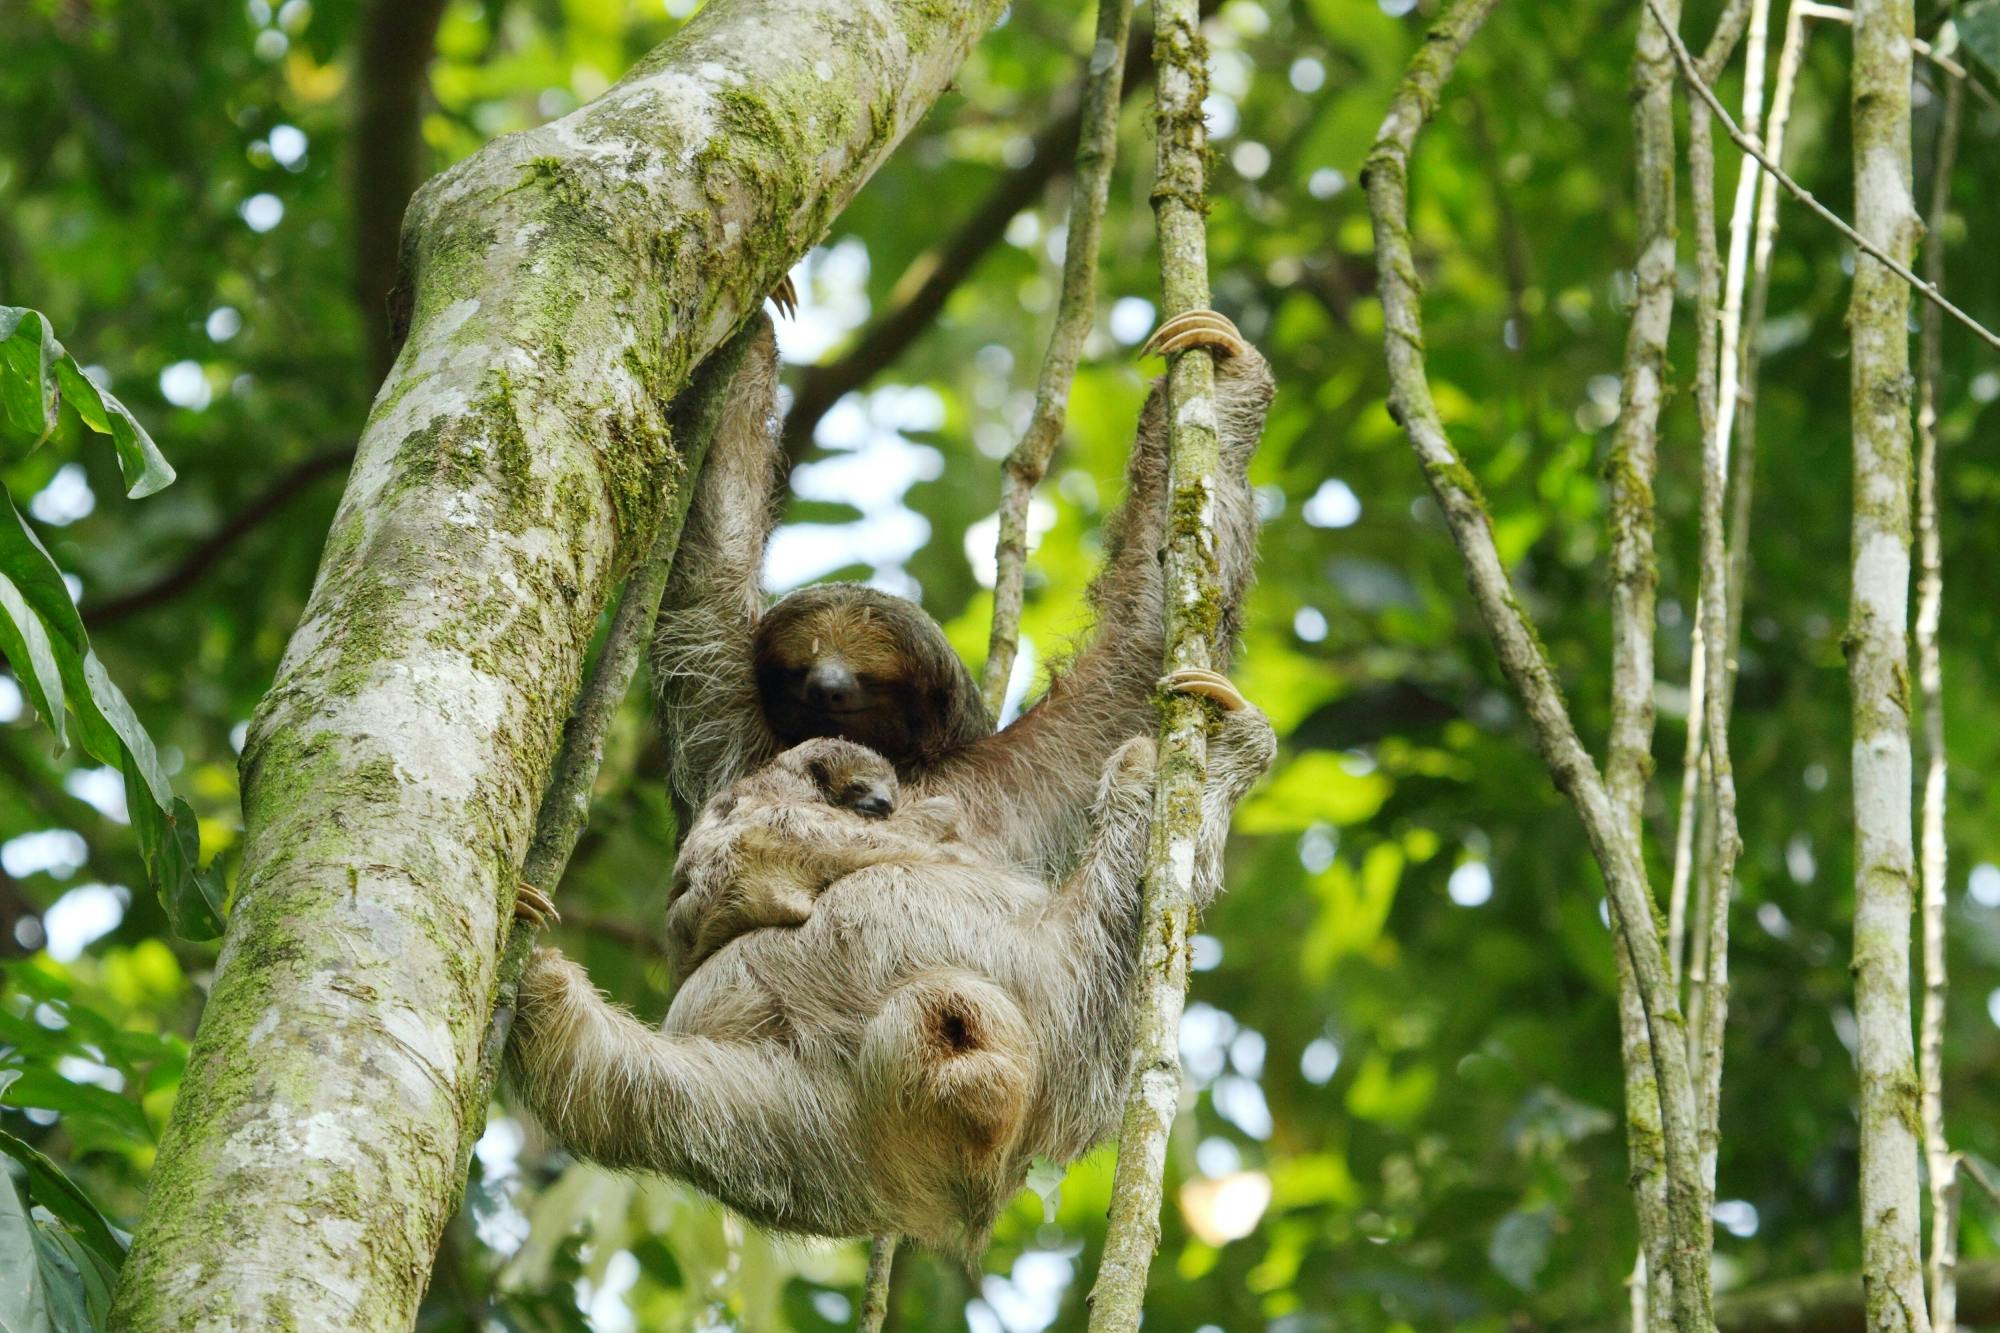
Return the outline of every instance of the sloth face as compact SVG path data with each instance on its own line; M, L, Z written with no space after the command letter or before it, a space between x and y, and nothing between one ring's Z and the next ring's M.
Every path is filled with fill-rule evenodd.
M866 745L900 768L923 764L992 730L970 676L935 623L915 604L862 586L841 584L806 588L784 598L758 625L754 649L756 679L765 716L781 743L791 745L817 737L839 737Z
M873 819L884 818L894 812L900 798L899 783L893 768L883 756L864 746L844 740L827 738L806 741L779 757L777 764L809 781L827 804Z

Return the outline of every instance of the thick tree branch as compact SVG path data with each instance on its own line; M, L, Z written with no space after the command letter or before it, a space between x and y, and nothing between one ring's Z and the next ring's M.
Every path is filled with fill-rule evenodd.
M409 337L364 434L307 610L252 726L244 757L245 856L228 934L114 1308L118 1327L409 1327L459 1185L459 1145L479 1113L477 1070L516 881L600 610L684 490L689 462L666 414L693 369L736 329L940 93L1002 0L942 8L912 0L715 0L601 99L560 120L492 143L419 193L405 231L411 289Z

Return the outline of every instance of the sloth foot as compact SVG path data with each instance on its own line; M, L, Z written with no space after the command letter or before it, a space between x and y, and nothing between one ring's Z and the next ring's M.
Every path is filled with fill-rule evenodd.
M1217 358L1243 355L1250 351L1250 346L1230 320L1213 310L1198 309L1170 318L1158 327L1138 351L1141 358L1150 355L1171 356L1194 346L1206 346Z
M516 918L538 931L560 923L560 917L552 901L534 886L523 883L518 886L514 913Z
M770 294L770 300L787 319L796 319L798 300L796 288L791 277L788 273Z
M1207 698L1215 702L1226 712L1236 712L1250 708L1249 702L1225 675L1210 670L1198 668L1186 668L1170 673L1157 683L1162 690Z

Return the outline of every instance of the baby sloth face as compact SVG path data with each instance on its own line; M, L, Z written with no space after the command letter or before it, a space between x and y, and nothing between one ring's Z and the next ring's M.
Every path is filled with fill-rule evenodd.
M877 752L862 745L837 738L821 738L805 742L784 753L776 762L811 784L825 803L870 818L885 818L896 810L899 798L899 784L893 766Z

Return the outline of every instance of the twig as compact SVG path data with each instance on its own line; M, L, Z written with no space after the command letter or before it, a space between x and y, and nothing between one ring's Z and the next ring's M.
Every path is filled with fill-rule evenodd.
M868 1268L864 1285L862 1306L856 1324L857 1333L881 1333L888 1312L893 1261L898 1241L894 1235L881 1235L871 1239Z
M1701 80L1684 42L1670 30L1669 41L1684 79L1715 116L1737 147L1756 161L1793 196L1830 225L1858 249L1995 348L2000 350L2000 338L1956 305L1823 204L1763 152L1753 139L1745 135L1707 84ZM1662 0L1645 0L1657 16Z
M1174 694L1162 706L1152 828L1142 892L1139 964L1129 1003L1134 1041L1104 1248L1090 1299L1090 1333L1127 1333L1138 1328L1150 1264L1158 1243L1167 1141L1182 1089L1177 1043L1188 969L1193 879L1207 761L1207 711L1198 699ZM1205 226L1207 137L1202 108L1208 77L1195 0L1157 0L1155 11L1158 72L1156 174L1153 195L1165 318L1205 308L1209 302ZM1201 515L1194 522L1173 524L1164 542L1165 669L1208 668L1210 629L1203 615L1217 596L1213 536L1208 519L1220 463L1215 417L1212 354L1198 345L1173 356L1168 370L1169 492L1175 512Z
M281 510L319 478L343 470L353 462L353 448L329 449L305 458L274 481L183 558L176 567L146 585L82 608L87 627L95 629L160 605L188 590L235 544Z
M1500 560L1484 498L1444 430L1429 390L1424 360L1419 284L1408 228L1407 170L1412 145L1458 55L1496 0L1459 0L1441 17L1396 93L1364 172L1374 231L1391 384L1390 411L1410 438L1463 561L1471 591L1504 670L1520 696L1553 779L1574 804L1605 878L1616 944L1631 964L1643 1006L1661 1103L1661 1133L1666 1165L1674 1326L1686 1333L1709 1328L1709 1282L1693 1093L1682 1020L1659 945L1637 832L1579 741L1549 660Z
M575 702L545 788L533 836L521 869L521 881L552 897L588 819L591 794L602 762L604 740L649 641L693 487L685 484L673 488L679 508L663 517L651 551L633 568L620 595L604 641ZM536 931L525 922L515 921L496 970L496 1004L485 1042L460 1155L461 1175L483 1127L514 1015L519 983L531 953ZM700 468L725 403L726 391L752 335L747 329L715 352L699 368L670 411L672 435L690 477Z
M1942 321L1934 307L1926 307L1920 319L1916 427L1918 447L1916 496L1919 569L1915 635L1926 766L1922 795L1920 856L1924 985L1919 1047L1920 1107L1932 1216L1931 1246L1926 1259L1934 1328L1937 1333L1952 1333L1956 1322L1956 1279L1959 1189L1943 1118L1943 1053L1947 1000L1947 848L1945 834L1947 779L1940 643L1942 573L1937 488L1937 398L1942 368ZM1948 85L1935 150L1924 262L1926 280L1941 288L1944 277L1944 242L1963 100L1959 81Z
M1965 83L1989 108L2000 109L2000 99L1965 67L1950 56L1939 52L1932 44L1920 38L1911 37L1912 50L1955 79ZM1852 24L1852 11L1842 7L1815 3L1811 0L1802 0L1797 7L1805 18L1813 18L1848 24Z
M1003 498L998 517L994 614L980 687L990 714L999 717L1017 653L1024 592L1030 504L1063 431L1070 390L1082 348L1094 320L1099 237L1116 154L1118 117L1132 0L1100 0L1093 48L1086 61L1085 90L1058 310L1040 374L1031 421L1005 462Z

